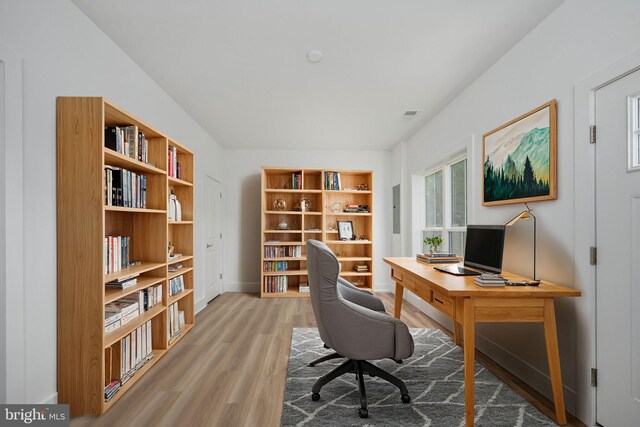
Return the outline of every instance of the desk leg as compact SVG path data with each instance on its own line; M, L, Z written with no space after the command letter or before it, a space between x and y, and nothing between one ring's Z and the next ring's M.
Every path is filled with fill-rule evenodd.
M465 404L466 426L473 427L474 423L474 375L475 371L474 366L475 362L474 358L475 344L474 340L475 328L475 315L474 300L470 298L464 298L464 316L463 320L464 346L464 370L465 392Z
M403 299L403 295L404 287L397 283L396 282L395 293L394 314L394 318L400 319Z
M553 397L555 405L556 417L556 422L560 425L567 425L564 401L560 362L559 357L556 323L555 317L554 302L553 298L546 298L544 302L544 327L548 361L552 387Z
M456 321L454 319L454 341L456 345L461 346L462 346L462 336L463 332L462 325Z

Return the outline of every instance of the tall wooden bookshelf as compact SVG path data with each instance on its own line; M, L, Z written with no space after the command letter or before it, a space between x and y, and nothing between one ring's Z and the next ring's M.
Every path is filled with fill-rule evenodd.
M57 275L58 402L70 404L71 415L103 414L192 328L194 323L193 276L193 154L183 146L101 97L58 97L57 102ZM108 180L105 168L123 169L146 177L146 207L126 207L110 204L106 193ZM105 402L105 386L121 378L121 358L123 339L136 331L142 332L142 327L148 328L151 347L146 363L139 362L134 374L109 400ZM160 285L162 301L111 332L105 334L105 307L126 297L131 297ZM137 126L148 142L148 157L142 161L105 147L105 127ZM105 274L107 236L127 236L129 240L129 258L133 262L119 270ZM173 190L182 206L182 221L168 221L168 198ZM184 325L170 337L169 308L173 303L184 316ZM137 274L135 286L124 289L114 289L104 286L108 282ZM170 148L180 163L181 176L169 176L168 157ZM171 297L168 292L169 280L181 275L185 290ZM169 241L173 247L174 257L169 257ZM136 190L139 198L142 191Z
M307 297L309 292L301 292L300 288L308 284L306 250L306 240L313 239L323 241L335 252L341 264L341 276L363 289L373 290L373 173L369 171L262 167L261 232L261 297ZM338 221L351 221L356 240L339 240ZM356 271L356 266L361 266L360 270ZM358 205L358 212L353 212Z

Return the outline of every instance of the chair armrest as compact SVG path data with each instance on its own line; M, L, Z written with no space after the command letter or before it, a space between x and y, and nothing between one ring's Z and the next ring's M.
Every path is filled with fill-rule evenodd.
M369 292L358 288L343 278L338 276L338 283L337 288L339 293L344 299L353 303L372 310L380 312L386 312L384 305L380 299Z

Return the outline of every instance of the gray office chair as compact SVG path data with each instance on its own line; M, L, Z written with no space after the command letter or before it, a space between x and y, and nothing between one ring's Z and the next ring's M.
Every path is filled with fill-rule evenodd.
M367 306L375 296L362 293L355 294L349 286L338 285L339 265L337 258L324 243L314 240L307 240L307 255L308 277L313 310L320 336L324 343L339 355L348 359L338 367L318 379L312 387L312 398L315 402L320 399L320 390L326 384L344 374L354 372L358 380L361 406L358 413L362 419L368 416L366 393L363 373L379 377L397 386L401 393L401 398L404 403L410 403L410 398L407 388L403 381L367 361L389 358L399 361L412 355L414 348L413 340L406 325L397 319ZM368 301L362 305L347 299L343 294ZM370 307L383 308L381 301Z

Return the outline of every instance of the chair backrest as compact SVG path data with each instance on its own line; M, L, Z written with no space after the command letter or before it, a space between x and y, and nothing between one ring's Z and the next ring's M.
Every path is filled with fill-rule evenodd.
M307 241L307 263L309 287L313 310L316 320L320 336L324 343L330 347L332 347L330 331L326 328L324 319L330 316L339 303L338 298L337 284L340 267L337 259L333 252L324 243L311 239Z

